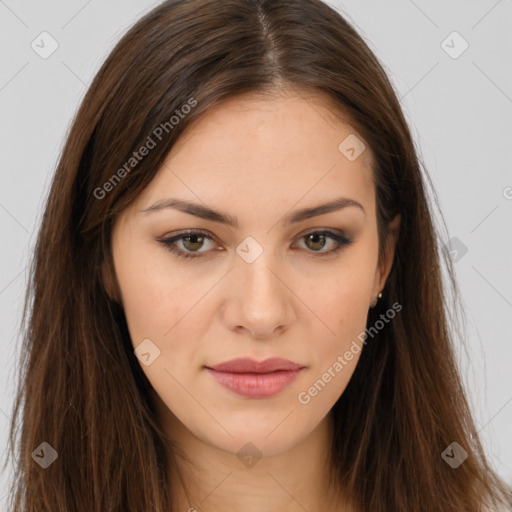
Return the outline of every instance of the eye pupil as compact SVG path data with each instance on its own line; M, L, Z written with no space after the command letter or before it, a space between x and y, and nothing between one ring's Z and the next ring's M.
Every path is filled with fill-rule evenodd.
M323 235L315 233L308 236L307 241L307 242L312 241L314 245L315 244L319 242L314 240L316 239L316 240L320 239L321 240L320 247L312 247L308 246L313 249L319 249L323 248L325 241L325 235Z
M204 237L200 236L196 234L190 234L192 235L187 235L183 237L184 244L187 248L189 250L199 249L202 244L203 240ZM195 244L199 243L199 247L187 247L186 241L189 241L192 240L191 244ZM200 242L197 241L199 240Z

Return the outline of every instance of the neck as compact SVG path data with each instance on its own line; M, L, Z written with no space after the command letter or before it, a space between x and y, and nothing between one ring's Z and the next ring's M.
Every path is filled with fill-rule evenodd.
M310 434L291 449L279 454L251 460L247 458L247 465L242 462L237 455L218 448L196 437L167 410L165 422L166 428L184 457L174 453L175 466L169 475L173 498L173 510L193 512L213 512L218 510L272 512L276 510L304 512L353 512L338 488L329 485L329 476L331 471L330 458L333 428L332 418L329 413Z

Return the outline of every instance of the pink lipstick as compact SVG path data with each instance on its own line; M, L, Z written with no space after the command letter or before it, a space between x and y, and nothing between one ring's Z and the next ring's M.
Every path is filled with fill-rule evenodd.
M288 360L280 358L272 358L259 362L249 358L238 358L213 366L205 367L210 374L224 387L242 396L253 398L264 398L272 396L280 392L292 382L297 376L304 366Z

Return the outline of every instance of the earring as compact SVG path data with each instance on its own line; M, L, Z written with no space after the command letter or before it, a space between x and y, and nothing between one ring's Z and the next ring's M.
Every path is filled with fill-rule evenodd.
M376 303L377 305L378 299L382 298L382 292L380 292L375 300L375 301L370 304L370 308L371 308L375 307Z

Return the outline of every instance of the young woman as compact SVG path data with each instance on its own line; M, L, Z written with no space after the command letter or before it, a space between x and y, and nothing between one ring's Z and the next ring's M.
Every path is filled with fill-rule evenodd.
M74 120L51 187L35 251L24 328L25 336L10 448L18 463L11 504L14 511L200 511L475 512L505 506L508 491L485 458L457 371L441 273L443 261L456 291L450 260L441 257L423 172L396 95L379 62L353 28L336 12L318 0L176 0L164 2L140 20L117 44L94 80ZM21 426L20 446L15 446L15 426Z

